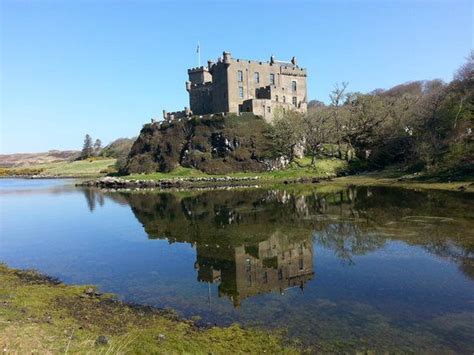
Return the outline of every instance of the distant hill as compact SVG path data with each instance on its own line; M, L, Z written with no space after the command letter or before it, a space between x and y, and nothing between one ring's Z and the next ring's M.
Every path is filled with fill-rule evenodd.
M132 146L136 139L136 137L131 138L119 138L115 140L103 148L100 155L104 157L121 158L126 158L130 151Z
M57 150L51 150L47 152L33 153L24 153L0 154L0 168L18 168L35 166L40 164L63 163L72 162L76 160L80 157L80 150L67 150L63 151ZM100 152L99 157L121 159L126 160L132 146L136 139L136 137L133 138L118 138L103 148Z
M0 154L0 167L4 167L8 168L15 167L27 167L33 165L50 163L59 162L65 162L75 160L79 156L80 152L73 150L62 151L56 150L49 150L51 151L40 153L26 153L4 154Z

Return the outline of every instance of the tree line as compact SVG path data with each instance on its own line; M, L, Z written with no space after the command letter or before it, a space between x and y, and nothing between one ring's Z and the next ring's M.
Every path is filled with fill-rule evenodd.
M293 161L295 146L303 144L314 165L318 156L331 154L351 162L353 167L361 169L380 169L390 165L398 164L412 170L441 171L455 171L465 174L473 174L474 156L472 128L474 116L474 52L472 52L465 63L456 72L452 81L448 84L440 80L418 81L401 84L387 90L379 89L367 94L350 91L348 83L336 84L330 94L330 104L314 101L310 103L307 114L303 115L293 112L276 111L273 123L273 135L276 152L287 156Z
M86 134L84 140L83 146L80 155L79 159L84 160L95 156L99 156L102 150L102 143L100 139L96 139L94 143L92 137L88 134Z

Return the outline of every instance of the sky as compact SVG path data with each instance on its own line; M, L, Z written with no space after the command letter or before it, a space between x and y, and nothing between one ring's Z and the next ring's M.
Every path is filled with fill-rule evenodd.
M189 105L185 87L187 68L197 66L196 46L200 43L202 63L217 59L225 49L237 58L268 60L272 54L279 60L287 60L296 55L299 64L308 69L308 98L327 102L329 93L336 82L348 82L350 91L368 92L378 88L387 88L409 81L440 78L448 82L473 48L474 0L418 1L409 0L335 1L272 1L268 0L220 1L82 0L69 1L55 0L0 0L0 116L0 153L39 152L55 149L80 149L86 132L106 144L116 138L137 136L143 124L152 118L161 119L163 109L174 111Z

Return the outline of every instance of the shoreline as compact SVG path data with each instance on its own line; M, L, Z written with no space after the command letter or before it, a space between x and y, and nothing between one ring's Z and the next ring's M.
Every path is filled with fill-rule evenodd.
M21 179L44 180L62 179L73 180L82 180L74 185L81 187L91 187L110 190L122 190L127 189L131 190L170 189L176 188L183 189L216 189L240 187L242 188L261 187L276 185L303 184L316 184L326 186L330 185L343 187L356 186L382 186L412 189L456 191L463 192L474 192L474 181L470 180L449 182L422 180L416 177L401 177L391 176L383 172L341 176L303 176L291 178L280 178L259 175L247 176L238 176L226 175L186 177L171 176L167 178L148 178L144 174L143 179L131 178L124 176L117 177L105 176L11 176L1 176L0 179Z
M43 180L64 179L95 179L99 177L94 175L84 176L72 176L74 175L60 176L61 175L55 176L54 175L48 176L16 175L2 175L4 176L0 176L0 179L14 179L35 180Z
M255 187L257 183L259 187L272 186L283 186L292 184L301 185L337 186L341 187L360 186L382 186L412 189L435 190L439 190L465 192L474 192L474 181L443 182L418 180L409 178L405 179L367 174L353 175L339 177L302 177L290 179L271 179L257 176L251 177L208 177L180 178L149 180L115 178L105 177L79 183L75 186L92 187L103 189L116 190L130 189L135 190L163 189L163 190L175 188L186 189L198 189L203 188L210 189L214 188L251 187Z
M254 187L256 183L258 186L279 183L285 184L310 183L314 184L328 179L316 178L302 178L280 180L274 179L266 179L259 176L236 177L230 176L218 176L214 177L190 177L163 179L152 180L150 179L126 179L119 177L104 177L79 183L75 186L84 187L93 187L103 189L114 189L118 190L125 189L135 189L139 190L148 189L169 189L173 188L188 189L208 188L243 187Z
M346 187L353 186L381 186L420 190L435 190L450 191L470 193L474 193L474 181L469 180L463 181L446 182L422 180L410 178L399 178L383 176L378 176L375 174L362 174L360 175L353 175L342 177L338 177L330 182L335 186L342 186Z
M219 353L230 351L260 353L298 353L297 348L286 344L281 334L260 329L244 328L236 324L227 327L202 324L197 320L181 318L175 311L120 301L112 294L102 294L92 285L68 285L55 278L30 270L14 269L0 263L0 342L3 350L9 352L84 352L91 351L132 352L173 353L177 352L202 353L204 348L206 352Z

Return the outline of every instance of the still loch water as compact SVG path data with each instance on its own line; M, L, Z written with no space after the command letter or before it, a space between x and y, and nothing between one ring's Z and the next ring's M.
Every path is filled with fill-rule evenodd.
M172 307L185 317L200 316L202 322L223 325L237 322L244 325L287 329L287 336L318 349L334 351L366 349L473 353L474 347L474 195L465 193L405 190L392 188L356 187L345 190L333 190L316 186L296 186L286 189L253 189L175 192L104 192L73 187L73 181L2 179L0 183L0 261L17 268L33 268L69 283L96 284L103 291L116 293L121 299L162 307Z

